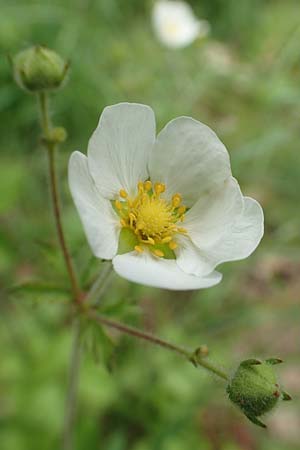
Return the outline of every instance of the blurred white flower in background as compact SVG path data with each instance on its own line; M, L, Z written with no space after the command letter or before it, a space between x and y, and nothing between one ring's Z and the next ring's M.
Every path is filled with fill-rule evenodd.
M209 127L189 117L179 117L173 120L156 136L154 113L150 107L139 104L121 103L104 109L98 125L89 142L87 157L78 151L72 154L69 165L69 182L72 195L82 221L92 252L99 258L112 260L115 271L125 278L138 283L169 289L180 290L207 288L220 282L223 276L214 269L221 263L246 258L255 250L263 234L263 211L255 200L243 196L237 181L232 177L228 152L216 135Z
M153 27L156 34L161 43L169 47L176 48L185 47L192 43L196 38L205 37L211 28L208 22L204 20L198 20L189 4L183 1L165 0L159 0L154 5L152 16Z

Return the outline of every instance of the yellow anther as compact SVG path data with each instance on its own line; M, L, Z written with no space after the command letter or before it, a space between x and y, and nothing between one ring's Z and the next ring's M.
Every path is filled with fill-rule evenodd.
M185 214L181 215L180 220L182 223L185 219L185 215L183 215Z
M178 232L183 233L187 233L187 230L185 228L179 227L178 230Z
M137 245L133 248L139 253L142 253L144 250L141 246Z
M148 180L144 183L144 187L147 192L149 192L151 190L152 186L152 182L149 180Z
M160 257L164 257L164 255L163 251L162 251L158 249L154 249L153 252L156 256Z
M120 201L121 200L115 200L115 205L118 210L121 210L122 209L122 205Z
M137 186L138 186L138 190L140 193L144 191L144 183L140 181Z
M126 227L127 225L126 221L123 219L122 220L121 218L120 223L122 226L122 227Z
M162 244L169 243L172 239L172 237L171 236L167 236L163 238L161 242L164 243Z
M179 207L180 204L182 199L180 194L176 193L177 194L173 195L172 200L172 204L175 208Z
M185 213L186 209L187 208L183 205L179 207L177 212L178 212L179 215L181 215Z
M146 238L148 239L143 239L141 240L142 242L147 244L154 245L155 243L154 239L150 237Z
M128 195L126 191L123 189L122 188L119 192L120 197L124 199L126 199Z
M155 193L158 195L164 192L165 192L166 186L165 188L165 184L161 183L155 183L154 188Z
M175 241L171 241L170 243L169 241L169 248L172 250L176 249L178 246L178 245Z

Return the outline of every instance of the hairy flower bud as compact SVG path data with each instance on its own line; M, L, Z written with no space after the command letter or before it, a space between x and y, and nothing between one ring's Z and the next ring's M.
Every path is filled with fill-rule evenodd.
M272 366L283 361L279 359L273 358L262 362L255 359L250 359L242 362L232 377L227 388L227 392L231 401L236 404L253 423L262 427L267 427L257 418L273 409L280 399L285 400L290 400L291 398L286 392L282 391L278 383L277 378Z
M65 80L69 65L56 52L41 46L34 46L22 51L15 56L12 61L15 81L23 89L30 92L36 92L59 89L62 85Z

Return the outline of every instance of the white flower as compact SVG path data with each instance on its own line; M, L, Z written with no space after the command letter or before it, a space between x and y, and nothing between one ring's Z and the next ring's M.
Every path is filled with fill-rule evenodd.
M169 122L156 138L154 113L150 107L139 104L121 103L104 109L98 125L89 142L88 157L77 151L72 154L69 165L69 182L72 195L82 221L91 249L97 257L112 260L115 271L123 277L135 282L169 289L184 290L209 287L221 282L222 275L214 270L217 265L225 261L243 259L252 253L257 246L263 234L263 211L255 200L243 196L237 182L232 176L227 150L212 130L200 122L188 117L180 117Z
M203 37L208 34L210 27L208 22L204 20L198 20L194 14L189 4L183 1L165 0L159 0L154 5L152 16L153 28L159 40L165 45L169 47L178 48L187 46L193 42L198 37Z

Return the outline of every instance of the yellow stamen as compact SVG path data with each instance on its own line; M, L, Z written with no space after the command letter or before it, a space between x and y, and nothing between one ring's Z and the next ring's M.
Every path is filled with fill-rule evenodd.
M136 220L136 218L134 214L133 213L129 213L130 226L133 226L133 224Z
M119 194L121 198L126 199L128 196L127 192L123 189L122 188L119 192Z
M164 257L164 255L163 251L162 251L158 249L154 249L153 252L156 256L160 257Z
M149 192L151 190L152 186L152 182L149 180L148 180L144 183L144 187L147 192Z
M181 215L185 213L186 209L187 208L183 205L179 207L177 212L178 212L179 215Z
M168 243L172 240L172 237L171 236L168 236L164 237L161 241L163 244Z
M175 208L179 207L180 204L182 199L180 194L177 193L173 195L172 199L172 203Z
M144 183L140 181L139 183L138 181L138 190L141 194L144 190Z
M179 229L178 227L178 232L183 233L187 233L187 230L184 228L180 227Z
M172 250L176 249L178 246L178 245L175 241L171 241L170 243L169 241L169 248Z
M154 188L155 193L158 195L164 192L165 192L165 184L161 183L155 183Z
M122 227L126 227L127 225L126 221L123 219L122 220L121 218L120 223L122 226Z
M121 210L122 209L122 205L120 201L121 200L115 200L115 205L118 210Z
M148 239L142 239L142 243L143 242L147 244L154 245L155 243L154 239L153 239L150 237L146 238Z
M137 245L133 248L138 252L141 253L145 250L141 247L142 246Z

